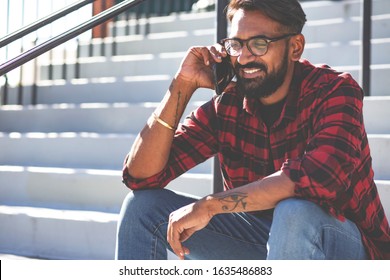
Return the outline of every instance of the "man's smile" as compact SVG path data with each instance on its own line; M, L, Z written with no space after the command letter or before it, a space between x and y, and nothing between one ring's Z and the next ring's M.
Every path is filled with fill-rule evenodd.
M259 71L261 71L261 69L243 69L243 71L247 74L251 74L255 73Z

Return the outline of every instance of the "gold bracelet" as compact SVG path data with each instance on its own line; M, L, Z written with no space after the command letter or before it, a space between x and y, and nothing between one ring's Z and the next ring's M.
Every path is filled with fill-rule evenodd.
M153 116L156 121L165 127L173 131L176 131L176 129L177 128L173 127L161 119L154 113L153 112Z

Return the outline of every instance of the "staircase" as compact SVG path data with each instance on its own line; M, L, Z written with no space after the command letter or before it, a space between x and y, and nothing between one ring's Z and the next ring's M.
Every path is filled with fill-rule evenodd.
M209 45L215 41L215 16L212 11L196 14L178 14L136 22L118 22L111 27L119 36L115 38L96 39L81 45L79 60L69 56L64 67L61 54L54 49L52 55L54 65L49 66L49 53L39 59L40 69L37 106L8 105L0 107L0 219L0 252L28 256L53 259L113 259L114 255L117 216L123 199L128 191L121 182L121 169L123 160L137 134L164 94L188 47L195 45ZM374 0L372 60L372 96L366 97L364 105L365 121L371 147L376 180L386 213L390 218L390 173L388 169L387 159L390 154L390 127L387 122L390 117L390 95L387 91L390 72L390 2L386 0ZM315 63L325 63L339 70L348 71L359 81L360 15L360 1L348 0L339 2L325 1L303 2L308 19L304 32L307 42L304 57ZM212 159L172 181L168 188L203 197L212 191ZM214 92L202 89L195 94L186 113L211 97ZM125 36L126 30L136 28L136 23L141 30L149 28L150 34ZM10 102L16 102L17 88L10 88ZM25 92L27 103L31 90L27 85ZM49 73L51 66L54 72L51 80ZM75 70L77 62L80 66L78 74Z

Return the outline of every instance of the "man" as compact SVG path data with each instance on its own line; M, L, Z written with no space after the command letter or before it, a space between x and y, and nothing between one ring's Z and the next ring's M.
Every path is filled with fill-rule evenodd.
M362 115L363 92L349 74L336 72L328 67L315 67L301 58L306 40L301 33L306 18L297 0L232 0L228 8L228 17L231 22L230 36L219 46L190 48L164 98L136 140L126 159L123 172L124 183L133 190L123 204L118 228L117 259L163 259L167 257L166 249L171 250L181 259L390 259L390 228L374 184L370 153ZM225 191L196 200L161 189L173 179L216 154L220 159ZM178 122L192 95L199 87L214 88L212 66L228 56L235 72L237 81L230 84L222 95L216 96L195 111L178 127Z

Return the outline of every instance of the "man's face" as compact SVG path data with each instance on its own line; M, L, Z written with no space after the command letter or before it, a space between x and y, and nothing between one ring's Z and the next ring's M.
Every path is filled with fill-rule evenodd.
M237 85L240 90L248 97L263 98L271 96L283 83L285 79L287 73L288 59L288 54L287 49L279 60L281 60L281 64L272 70L269 70L267 65L263 63L259 62L253 62L243 65L236 63L234 67L237 75ZM256 75L253 77L247 77L247 72L251 73L254 71L262 72L262 75Z
M268 44L268 50L266 54L262 56L254 56L244 44L241 55L237 57L232 57L232 63L236 72L238 88L248 97L265 98L270 96L278 90L283 85L288 70L289 64L288 39L272 42ZM284 35L280 30L279 24L265 16L261 12L255 11L248 11L240 10L233 16L230 38L238 38L244 40L255 36L262 35L272 38Z

